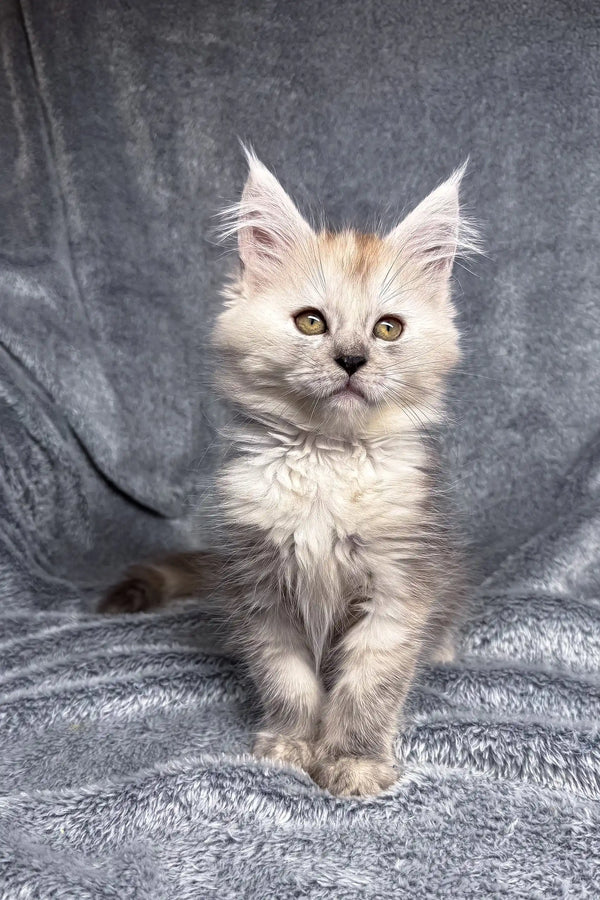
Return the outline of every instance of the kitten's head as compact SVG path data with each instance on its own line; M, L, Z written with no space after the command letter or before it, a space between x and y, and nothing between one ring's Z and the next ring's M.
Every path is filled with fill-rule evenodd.
M249 175L240 202L230 212L228 233L237 233L242 272L227 290L225 308L217 320L213 340L220 353L220 382L225 394L252 414L285 419L303 427L323 428L340 434L394 430L438 419L444 380L460 356L449 283L455 253L466 243L457 200L462 169L434 191L385 237L347 230L337 233L313 231L276 179L253 154L248 153Z

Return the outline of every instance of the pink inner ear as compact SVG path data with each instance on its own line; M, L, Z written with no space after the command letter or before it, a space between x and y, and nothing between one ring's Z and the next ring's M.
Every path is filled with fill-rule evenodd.
M239 205L231 211L236 215L230 233L238 232L238 249L247 277L255 281L266 282L285 260L286 256L295 244L305 240L313 232L274 176L252 154L248 154L249 174Z
M276 236L266 228L250 224L240 231L240 255L246 270L254 271L255 276L261 280L266 277L266 273L276 265L281 249Z
M433 278L448 279L455 256L460 243L464 249L469 247L469 242L460 238L461 222L459 207L458 188L463 171L462 169L454 173L450 179L436 189L427 197L397 226L387 236L387 240L398 249L400 257L413 260Z
M249 233L249 240L256 248L259 253L263 250L272 250L275 246L276 243L272 234L268 231L259 227L253 226L248 229Z
M451 270L453 263L456 250L456 233L454 231L448 235L448 240L445 244L440 243L432 245L423 251L423 256L425 264L428 269L438 270L444 272Z
M256 284L266 284L282 260L284 242L266 226L249 224L239 229L239 252L247 277L251 278Z

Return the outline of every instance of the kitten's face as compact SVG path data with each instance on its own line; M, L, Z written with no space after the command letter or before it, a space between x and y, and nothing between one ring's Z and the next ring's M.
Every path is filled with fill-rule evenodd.
M235 223L244 270L240 280L227 292L228 302L215 327L215 342L221 353L221 384L226 394L249 411L285 419L305 427L325 428L341 434L371 430L404 420L407 427L437 419L444 379L458 358L458 344L447 284L458 235L457 179L446 183L385 238L346 231L337 234L312 232L273 176L251 156L249 177Z

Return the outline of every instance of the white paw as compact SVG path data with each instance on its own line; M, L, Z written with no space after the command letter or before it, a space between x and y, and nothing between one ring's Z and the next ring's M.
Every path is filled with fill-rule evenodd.
M254 755L260 758L268 758L306 770L310 767L313 757L313 750L311 744L305 740L271 732L259 732L256 738L253 748Z
M340 757L334 760L330 759L317 760L310 770L311 777L323 788L338 796L375 796L396 782L398 775L394 768L388 763L384 761L363 757Z

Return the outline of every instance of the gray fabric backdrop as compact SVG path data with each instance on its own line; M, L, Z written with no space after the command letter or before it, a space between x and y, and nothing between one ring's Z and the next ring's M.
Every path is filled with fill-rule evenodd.
M328 2L198 2L194 0L4 0L0 7L0 504L0 880L4 897L593 897L599 847L600 573L600 438L599 186L600 22L593 2ZM405 781L377 802L335 801L299 773L269 768L247 756L255 713L252 692L236 662L222 655L210 614L190 608L160 616L101 620L92 613L100 589L117 565L142 553L204 539L191 514L214 465L219 409L211 393L206 339L218 302L218 285L231 261L212 240L215 211L235 198L244 181L238 137L250 142L306 211L324 209L331 223L369 225L383 212L389 224L470 156L464 195L472 214L483 223L488 256L456 277L467 359L453 385L448 457L481 581L459 664L430 671L411 700L412 720L398 747L408 766Z

